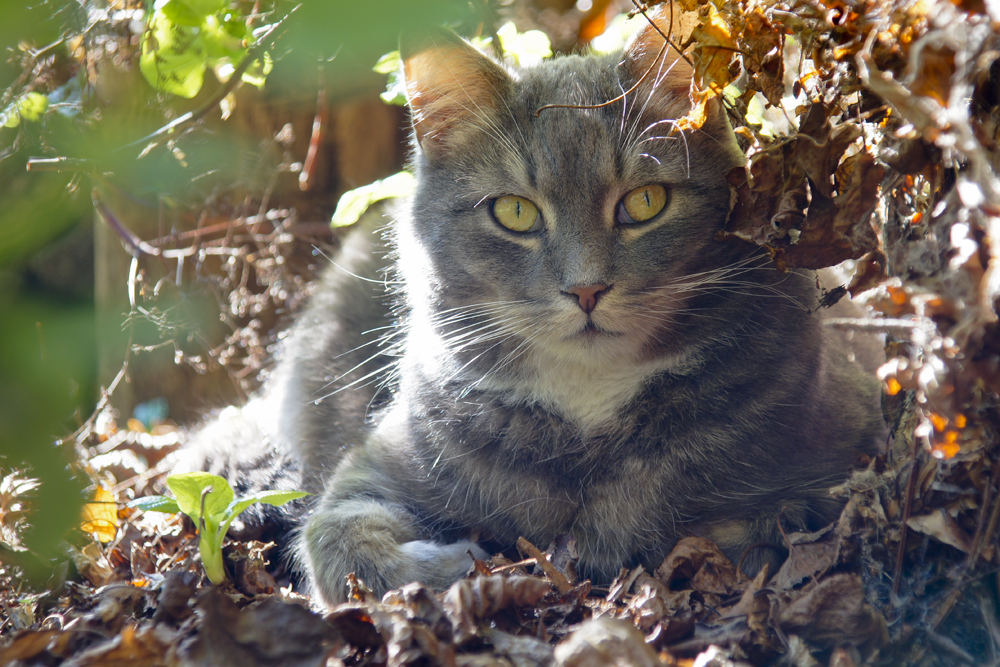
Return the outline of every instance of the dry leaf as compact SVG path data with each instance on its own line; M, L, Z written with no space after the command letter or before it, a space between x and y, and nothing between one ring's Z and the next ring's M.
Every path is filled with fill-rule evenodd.
M459 580L449 588L444 597L444 607L455 629L456 643L460 644L470 639L476 635L479 622L508 607L535 606L551 588L550 584L543 579L527 576L505 576L495 575L488 577L479 577Z
M825 579L783 608L779 613L780 625L785 633L796 634L810 641L823 645L839 644L845 642L878 648L888 642L889 637L885 619L865 601L864 587L859 577L847 574L836 574Z
M746 579L712 541L701 537L689 536L679 540L663 562L655 571L655 577L669 586L679 581L689 580L691 588L699 592L727 595L737 589L741 589Z
M113 494L102 486L97 486L94 495L94 502L83 504L80 529L95 536L101 543L108 543L115 539L117 529L120 524L117 512L117 507Z
M654 667L662 664L654 650L646 644L644 635L629 623L606 616L602 616L582 624L556 647L554 653L556 665L568 667Z
M929 514L912 517L907 521L907 526L912 529L958 549L965 553L972 552L972 539L957 523L942 510L937 510Z

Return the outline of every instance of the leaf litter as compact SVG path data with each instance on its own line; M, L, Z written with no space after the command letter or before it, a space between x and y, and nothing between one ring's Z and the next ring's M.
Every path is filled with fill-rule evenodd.
M441 593L415 582L376 600L360 580L350 580L351 601L323 614L311 610L309 597L296 592L274 543L227 538L225 552L230 579L223 587L210 587L201 570L194 524L180 517L147 514L124 507L133 496L162 488L170 451L183 442L183 433L170 428L152 435L135 427L82 430L76 439L94 483L85 530L68 548L70 557L43 585L30 587L19 575L18 558L32 556L19 542L34 482L13 472L0 481L0 603L0 664L29 665L575 665L799 665L984 664L1000 656L1000 626L996 605L998 580L1000 332L996 310L1000 286L1000 148L1000 11L995 3L975 0L690 0L682 5L700 17L691 38L696 70L695 111L681 126L698 128L703 101L722 96L749 161L729 175L734 210L721 237L735 236L766 248L780 269L821 268L847 261L854 277L838 289L867 300L873 315L831 325L886 334L888 361L879 369L892 436L887 447L832 492L846 504L838 521L813 533L786 533L784 564L748 577L707 539L684 537L656 569L625 568L606 590L576 578L572 536L562 536L544 552L523 540L518 562L499 554Z

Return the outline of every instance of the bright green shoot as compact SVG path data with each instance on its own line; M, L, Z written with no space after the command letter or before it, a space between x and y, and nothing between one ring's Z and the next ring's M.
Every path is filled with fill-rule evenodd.
M200 536L199 551L209 580L215 584L221 584L226 578L221 549L223 540L233 520L242 512L255 503L260 503L279 506L309 494L299 491L267 491L237 499L228 482L222 477L202 472L193 472L168 476L167 484L176 499L163 496L151 496L139 498L129 503L130 507L147 511L170 513L182 512L190 517L198 527Z

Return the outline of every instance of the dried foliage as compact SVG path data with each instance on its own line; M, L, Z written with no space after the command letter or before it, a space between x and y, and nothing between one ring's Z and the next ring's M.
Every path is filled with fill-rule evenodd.
M7 565L0 578L4 614L0 631L0 664L285 665L739 665L984 664L1000 656L1000 623L995 603L998 568L1000 335L997 312L1000 283L1000 148L1000 16L994 2L937 0L685 0L701 20L691 37L699 103L684 124L697 128L706 100L723 96L748 155L747 167L730 173L734 210L723 236L735 236L768 248L779 268L821 268L851 260L854 279L829 295L829 304L847 292L865 299L877 314L865 319L832 321L832 326L887 332L888 361L881 369L893 437L886 450L834 492L847 504L838 522L812 534L786 534L787 557L780 569L748 578L707 539L685 537L654 572L625 568L606 591L576 580L572 539L562 538L545 553L525 542L520 563L499 555L441 594L415 583L377 600L355 580L352 601L322 616L308 611L308 599L291 592L279 556L269 544L231 540L226 550L233 583L213 589L202 580L192 524L120 510L110 542L80 540L72 553L79 580L57 575L41 593L21 590ZM228 330L218 342L178 334L176 312L146 306L171 285L132 271L133 315L157 321L182 360L202 369L211 363L231 365L247 378L264 364L244 351L266 348L258 316L267 305L293 306L306 278L287 269L298 242L294 217L262 207L200 222L196 231L165 235L147 244L173 275L207 284L218 299ZM168 452L184 439L174 428L119 427L104 410L77 437L90 472L120 503L160 482ZM17 478L0 488L2 542L17 548L15 498L27 490ZM186 337L202 347L194 353L176 341ZM220 272L201 271L216 258Z

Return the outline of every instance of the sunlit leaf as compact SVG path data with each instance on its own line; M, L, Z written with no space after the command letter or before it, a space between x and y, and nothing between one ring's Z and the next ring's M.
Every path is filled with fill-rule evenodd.
M179 513L181 510L176 500L165 496L146 496L136 499L128 503L128 507L145 511L152 511L166 513Z
M93 502L85 504L82 509L82 522L80 527L84 532L93 534L101 543L108 543L115 538L119 524L116 504L112 493L100 485L95 491Z
M384 74L390 74L398 71L401 66L401 59L399 51L397 50L382 55L373 67L373 71Z
M376 202L387 199L407 196L413 192L415 182L412 174L404 171L362 187L346 192L339 200L331 221L331 226L336 228L351 225L358 221L367 209Z
M212 491L206 495L204 505L206 517L223 513L233 501L234 493L228 482L222 477L203 472L192 472L172 475L167 478L167 485L174 494L180 510L196 521L202 517L202 492L211 486Z
M231 23L224 23L214 16L206 16L200 28L200 35L205 46L207 56L209 60L215 59L226 58L239 61L247 50L242 36L232 34L228 29Z
M263 57L256 60L249 66L242 76L242 80L247 83L259 87L264 85L267 76L271 71L273 67L273 62L269 53L264 53Z
M379 95L386 104L402 106L406 104L406 96L405 85L402 74L402 65L399 51L392 51L380 57L373 68L375 72L388 75L386 90Z
M228 0L182 0L185 5L194 13L203 16L214 14L223 10L228 3Z
M629 20L626 14L619 14L608 24L603 33L594 38L590 43L590 47L595 51L601 53L609 53L619 51L625 43L643 27L647 24L641 15Z
M502 47L505 54L512 57L519 65L526 66L538 64L544 59L552 56L551 44L547 35L539 30L530 30L523 33L518 32L513 22L507 22L497 32Z
M701 22L693 31L691 37L695 42L694 56L695 62L696 82L702 89L710 89L718 95L732 80L729 68L733 56L737 50L735 42L726 23L713 5L707 4Z
M170 22L179 26L197 27L201 25L205 17L205 14L194 11L189 5L181 0L169 0L165 2L157 2L155 8L156 13L165 18Z
M252 505L257 503L275 506L280 506L292 501L309 495L308 493L299 491L273 490L258 493L245 497L234 500L227 509L227 514L232 514L234 517Z
M206 66L205 50L201 43L202 39L197 29L175 25L161 14L155 14L150 23L150 28L143 40L140 61L140 70L148 82L155 88L186 98L194 97L200 90L203 83Z
M29 92L19 100L17 106L18 112L22 119L32 122L36 122L40 120L45 111L48 107L49 101L46 96L36 92Z

